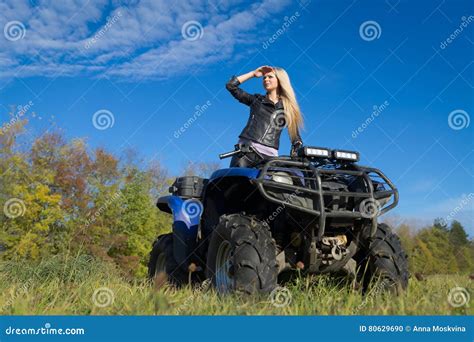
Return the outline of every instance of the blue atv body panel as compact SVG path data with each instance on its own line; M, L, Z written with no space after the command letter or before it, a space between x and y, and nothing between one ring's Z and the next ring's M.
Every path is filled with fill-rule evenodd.
M174 195L159 197L157 204L158 208L162 211L172 214L173 218L173 235L177 237L173 241L173 251L174 257L179 264L187 264L186 259L195 251L197 242L198 230L201 217L204 210L202 202L197 198L184 198ZM245 178L250 180L258 178L261 170L254 168L247 168L234 167L217 170L209 177L208 185L220 179L232 177ZM291 169L279 168L277 170L293 173Z
M202 205L199 200L195 199L184 199L178 196L172 195L167 195L159 198L157 205L161 210L173 214L173 222L183 222L187 228L191 230L193 226L198 226L202 212Z
M184 199L178 196L171 195L165 196L159 198L157 205L161 210L173 214L173 222L172 226L173 230L173 234L176 238L173 239L173 255L176 261L180 264L185 263L188 256L192 254L196 247L198 230L200 219L203 209L201 202L197 199Z
M233 167L231 168L221 169L214 172L211 176L209 180L210 182L223 177L245 177L250 179L254 179L258 177L260 171L259 169L251 168L247 168Z
M174 222L183 222L187 228L191 230L199 224L200 218L203 210L202 205L198 199L184 199L178 196L172 195L159 197L157 207L162 211L172 214ZM260 170L251 168L242 168L235 167L231 168L221 169L214 172L208 181L211 182L223 177L244 177L250 179L254 179L258 177ZM191 209L197 209L198 213L191 212L190 210L186 210L186 205L195 204Z

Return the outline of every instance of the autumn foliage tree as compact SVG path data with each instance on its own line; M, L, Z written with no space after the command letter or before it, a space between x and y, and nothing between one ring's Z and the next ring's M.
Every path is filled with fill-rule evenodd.
M411 271L426 274L437 274L442 273L446 274L455 273L474 273L474 242L467 239L467 235L463 226L454 219L450 226L440 220L435 220L431 227L427 227L415 233L410 233L411 239L406 239L407 235L406 228L401 227L402 242L409 256Z
M66 142L60 131L44 134L30 142L26 133L27 121L18 122L0 135L0 169L1 203L4 207L4 213L0 217L0 259L26 258L34 261L55 254L70 252L84 253L115 263L129 276L144 276L146 260L151 244L160 231L169 230L171 223L169 217L158 212L154 204L157 195L166 187L163 183L169 183L165 170L141 168L131 162L122 165L119 159L101 147L89 152L86 143L82 138Z

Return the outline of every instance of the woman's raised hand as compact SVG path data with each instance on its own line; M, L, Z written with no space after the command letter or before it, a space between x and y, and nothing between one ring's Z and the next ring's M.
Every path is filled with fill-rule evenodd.
M255 69L253 73L255 77L262 77L264 73L266 73L273 70L274 69L270 66L267 65L263 66L258 67L260 68Z

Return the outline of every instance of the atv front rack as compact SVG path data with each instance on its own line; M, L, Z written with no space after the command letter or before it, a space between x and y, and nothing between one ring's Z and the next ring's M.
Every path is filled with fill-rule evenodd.
M284 206L305 212L319 217L318 241L325 234L326 218L341 218L370 219L372 224L371 235L375 234L377 227L377 217L394 208L398 203L398 191L391 181L378 169L360 166L353 164L346 164L337 168L324 168L308 160L298 161L285 156L266 161L259 175L255 181L262 196L268 200ZM360 177L364 184L365 191L342 191L324 190L322 186L322 179L331 175L340 175L350 177ZM373 217L360 211L360 206L356 206L350 210L331 210L326 207L325 199L329 198L340 198L353 199L353 204L365 200L368 204L377 205L381 199L386 200L383 207L377 209ZM312 208L294 204L289 201L278 198L271 193L272 188L282 190L287 194L303 195L312 199ZM290 170L284 173L293 180L299 179L299 185L289 184L273 180L272 177L277 170ZM374 184L380 184L379 179L391 189L381 190L374 189ZM387 204L391 197L393 202ZM300 175L291 175L296 172Z

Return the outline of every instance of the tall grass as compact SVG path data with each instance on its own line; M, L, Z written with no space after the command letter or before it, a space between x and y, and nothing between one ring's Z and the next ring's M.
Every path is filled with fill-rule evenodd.
M448 292L455 287L462 287L472 293L472 282L466 275L442 275L432 276L420 281L412 278L407 291L402 295L396 296L375 291L364 296L347 284L326 276L300 277L286 285L291 295L291 300L288 305L276 306L270 297L243 297L236 295L219 296L211 289L185 287L176 289L167 285L158 286L146 280L134 281L127 281L114 266L83 255L52 257L36 264L21 261L0 263L0 314L15 315L39 314L50 315L72 314L87 315L267 315L460 315L473 314L472 304L454 309L448 302Z

